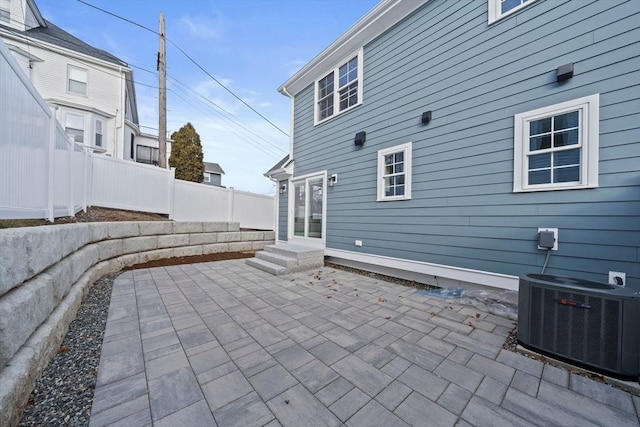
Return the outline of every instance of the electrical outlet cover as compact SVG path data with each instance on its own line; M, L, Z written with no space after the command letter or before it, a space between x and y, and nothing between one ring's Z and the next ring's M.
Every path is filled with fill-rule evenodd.
M554 233L554 237L555 239L553 248L550 250L557 251L558 249L558 228L538 228L538 233L542 231L550 231ZM538 246L538 249L547 249L540 246Z
M621 286L625 286L626 284L626 273L622 272L609 271L609 276L608 283L611 284Z

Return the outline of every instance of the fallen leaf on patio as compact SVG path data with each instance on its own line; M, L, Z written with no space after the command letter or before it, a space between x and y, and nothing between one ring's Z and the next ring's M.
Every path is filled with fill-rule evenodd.
M433 312L429 312L429 313L432 317L436 315L436 313L432 311Z
M480 318L480 314L478 313L476 313L475 316L476 318Z
M469 326L473 327L472 328L472 329L476 329L476 327L472 322L468 322Z
M384 298L380 297L378 297L378 302L383 303L381 302L386 302L386 300Z
M392 318L390 317L385 317L386 320L390 320Z
M328 296L325 298L330 299L332 298L332 296Z
M288 404L291 402L289 400L285 400L285 404L289 405Z

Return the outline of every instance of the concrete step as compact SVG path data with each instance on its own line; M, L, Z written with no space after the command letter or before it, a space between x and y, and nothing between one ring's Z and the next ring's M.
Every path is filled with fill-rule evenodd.
M261 260L269 262L273 264L280 265L289 269L296 267L298 263L297 259L285 256L270 252L260 251L255 254L255 257Z
M276 276L286 274L289 272L286 267L266 261L261 259L255 258L249 258L244 262L248 265L269 273Z
M299 259L314 258L324 258L324 250L299 245L287 244L277 244L275 245L268 245L263 249L267 252L274 253L283 256L291 258Z

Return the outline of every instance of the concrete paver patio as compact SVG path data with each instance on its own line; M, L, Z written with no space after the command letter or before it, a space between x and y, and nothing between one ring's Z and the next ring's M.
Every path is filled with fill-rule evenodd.
M92 410L90 425L165 426L341 426L526 426L533 425L592 426L639 426L640 397L501 348L514 322L476 309L420 295L414 289L326 267L316 270L276 277L245 265L244 261L236 260L129 271L119 276L114 284Z

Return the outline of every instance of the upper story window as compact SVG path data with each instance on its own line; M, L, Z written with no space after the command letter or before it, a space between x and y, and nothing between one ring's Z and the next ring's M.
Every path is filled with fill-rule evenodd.
M11 0L0 0L0 22L10 23L11 17Z
M315 123L317 124L329 118L339 114L354 106L359 105L362 101L362 49L359 53L337 67L317 81L315 87Z
M74 138L75 142L80 143L84 143L84 118L83 116L67 113L65 121L65 130L68 136Z
M490 24L527 6L535 2L537 0L488 0L488 23Z
M211 174L205 172L203 178L203 182L207 183L211 182Z
M67 89L69 93L72 93L87 96L87 70L77 67L69 65L68 68L68 82Z
M377 201L407 200L411 198L411 171L412 149L412 142L407 143L378 151L378 166Z
M573 189L598 187L599 108L599 94L515 115L514 156L514 192Z
M98 147L103 147L103 133L104 123L103 121L99 119L95 119L94 128L94 145Z

